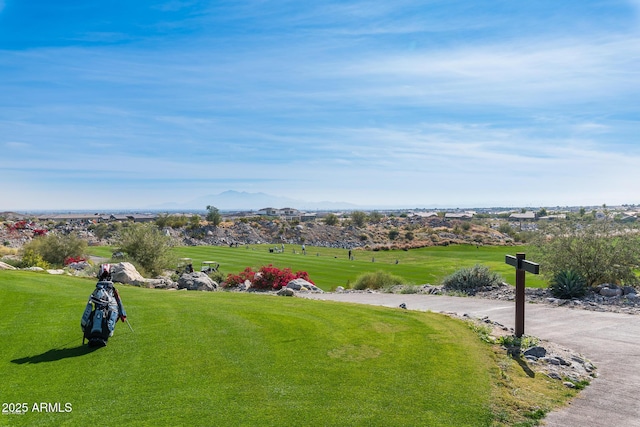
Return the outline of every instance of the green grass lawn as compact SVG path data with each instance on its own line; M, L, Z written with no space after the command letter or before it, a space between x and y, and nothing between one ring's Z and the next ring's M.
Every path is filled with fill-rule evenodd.
M225 273L238 273L248 266L256 270L265 265L271 264L280 268L288 267L295 271L307 271L316 285L325 290L334 289L338 286L348 286L362 273L382 270L400 276L412 284L438 284L446 276L463 267L471 267L478 263L488 266L491 270L500 273L507 283L515 285L515 269L505 263L505 255L513 255L517 252L527 252L528 247L518 246L505 247L494 246L454 245L414 249L407 251L398 250L390 251L353 251L355 261L348 260L348 250L316 247L307 247L307 255L302 255L300 245L285 245L285 253L270 253L268 249L275 245L249 245L236 248L216 246L176 247L173 251L177 258L187 257L193 259L195 268L199 269L201 261L215 261L221 264L220 270ZM544 287L548 284L539 276L527 274L526 282L528 287ZM111 249L102 247L90 247L91 254L107 257L111 257Z
M463 323L438 314L242 293L168 291L118 286L135 333L120 322L107 347L92 351L81 344L80 318L87 299L96 282L92 280L19 271L0 271L0 354L1 402L27 403L30 411L24 415L0 415L0 425L59 425L82 426L97 424L119 425L260 426L490 426L500 412L495 390L496 363L490 349ZM34 403L69 403L73 411L60 413L32 412Z

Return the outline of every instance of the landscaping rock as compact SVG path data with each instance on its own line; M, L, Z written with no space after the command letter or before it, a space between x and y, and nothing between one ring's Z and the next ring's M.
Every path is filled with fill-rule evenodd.
M47 271L47 273L54 275L61 275L65 273L66 272L62 269L50 269L45 271Z
M218 289L218 284L211 279L206 273L200 272L194 272L192 273L186 273L181 275L178 281L178 289L196 290L205 291L214 291Z
M11 266L12 265L0 261L0 270L15 270L18 268Z
M600 289L600 295L607 297L611 297L620 296L623 294L623 290L619 288L614 288L604 287Z
M78 270L82 270L89 269L92 267L91 266L87 261L83 261L81 262L76 262L68 264L67 267L71 269Z
M313 284L303 279L299 278L293 280L288 283L286 287L290 289L297 290L309 290L317 292L323 292L322 290Z
M146 286L150 288L163 289L178 289L178 284L170 279L162 277L161 278L149 279L145 279Z
M524 350L524 355L527 356L531 356L537 358L541 358L546 356L547 352L545 348L540 346L536 346L530 348L525 351Z
M137 286L144 286L146 281L144 277L140 274L132 264L128 262L121 262L117 264L113 264L111 269L112 273L112 281L121 283L125 284L129 284Z
M295 296L295 291L292 289L287 287L285 287L281 289L277 292L278 297L279 296Z

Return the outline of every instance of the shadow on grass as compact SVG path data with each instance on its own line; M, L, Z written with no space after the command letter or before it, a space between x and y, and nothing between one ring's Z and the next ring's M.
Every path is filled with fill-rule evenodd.
M90 353L100 348L101 347L90 347L87 345L83 345L71 348L51 349L41 354L12 360L10 361L16 364L33 364L45 362L51 362L74 357L82 356Z
M516 346L508 350L509 355L516 361L526 374L531 378L535 378L535 373L528 365L526 360L522 358L520 346Z

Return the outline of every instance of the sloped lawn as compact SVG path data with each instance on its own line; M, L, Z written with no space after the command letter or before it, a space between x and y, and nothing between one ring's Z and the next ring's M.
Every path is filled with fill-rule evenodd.
M156 290L119 286L134 332L120 322L107 347L92 351L81 345L80 317L95 281L19 271L0 271L0 373L2 403L27 403L27 414L0 414L0 425L102 425L275 426L492 426L495 410L493 379L495 364L491 350L465 324L437 314L271 296L220 292L212 293ZM42 403L52 412L33 410Z

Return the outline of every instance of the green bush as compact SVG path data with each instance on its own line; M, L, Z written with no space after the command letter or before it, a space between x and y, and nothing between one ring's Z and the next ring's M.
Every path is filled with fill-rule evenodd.
M324 218L324 223L327 225L334 226L338 224L339 220L339 219L335 214L331 213Z
M504 280L498 273L490 272L488 267L477 264L470 268L463 268L444 278L442 282L443 287L447 290L461 291L461 292L472 295L478 291L484 289L488 289L502 284Z
M22 255L22 259L18 267L24 268L33 267L39 267L45 269L49 269L49 264L43 259L41 255L37 253L32 249L25 249Z
M578 298L585 295L587 291L587 286L586 281L580 274L573 270L565 270L557 273L549 284L549 289L554 297L564 299Z
M380 289L403 284L405 280L398 276L382 271L365 273L359 276L354 283L353 288L357 290L372 289Z
M171 241L155 224L151 223L142 224L140 223L135 223L126 227L121 230L118 237L119 251L126 253L127 255L147 272L153 275L159 274L163 269L172 264L173 261L170 253Z
M45 236L38 237L25 245L23 248L24 253L31 251L41 257L46 263L57 266L63 266L65 259L71 257L75 258L82 257L86 251L87 243L74 234L65 235L63 236L55 234L49 234Z

